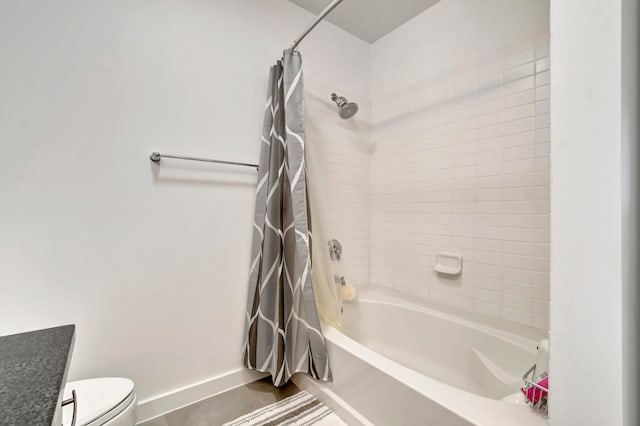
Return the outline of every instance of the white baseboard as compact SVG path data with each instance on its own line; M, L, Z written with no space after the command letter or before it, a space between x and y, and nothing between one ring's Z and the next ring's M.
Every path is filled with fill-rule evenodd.
M137 409L138 424L210 397L242 385L247 384L267 376L267 374L248 370L244 368L240 368L235 370L180 388L153 397L139 402Z

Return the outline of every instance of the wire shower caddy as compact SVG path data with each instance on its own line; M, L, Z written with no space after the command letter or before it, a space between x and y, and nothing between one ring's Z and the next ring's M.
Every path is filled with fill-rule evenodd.
M527 403L536 411L546 417L548 416L548 407L549 389L539 384L536 380L540 380L540 377L536 378L535 373L536 365L534 364L522 377L524 384L523 391L525 394Z

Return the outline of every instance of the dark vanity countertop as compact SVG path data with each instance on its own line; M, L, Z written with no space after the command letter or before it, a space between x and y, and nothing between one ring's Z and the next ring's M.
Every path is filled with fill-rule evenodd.
M27 425L32 426L51 425L58 406L61 400L75 335L75 324L0 337L0 425Z

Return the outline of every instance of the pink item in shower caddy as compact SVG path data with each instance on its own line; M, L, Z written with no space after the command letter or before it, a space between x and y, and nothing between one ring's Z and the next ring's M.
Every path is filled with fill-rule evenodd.
M544 377L540 379L537 383L538 387L534 386L530 386L527 388L521 388L521 390L524 394L528 400L535 404L543 398L547 397L548 392L542 389L548 389L548 376L544 376Z

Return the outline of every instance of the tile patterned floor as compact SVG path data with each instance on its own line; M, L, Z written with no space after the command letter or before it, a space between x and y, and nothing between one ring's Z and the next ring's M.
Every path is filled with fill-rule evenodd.
M146 422L140 424L137 426L218 426L240 416L283 399L300 391L294 384L289 383L281 388L277 388L272 385L269 377L228 391Z

